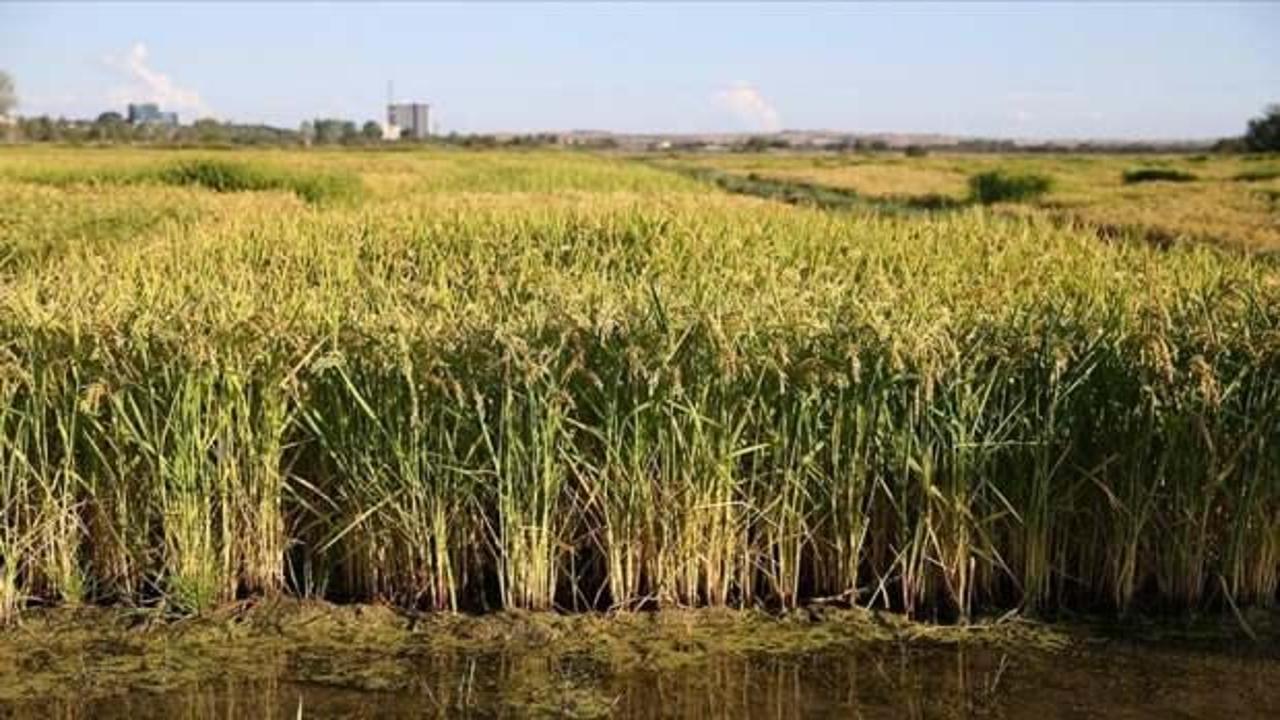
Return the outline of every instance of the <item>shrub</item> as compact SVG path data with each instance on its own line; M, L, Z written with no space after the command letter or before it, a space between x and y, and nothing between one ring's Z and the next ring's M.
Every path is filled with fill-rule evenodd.
M1015 174L1002 171L991 171L972 176L969 181L970 194L973 199L982 204L989 204L999 202L1015 202L1033 199L1047 193L1052 185L1051 179L1045 176L1036 174Z
M922 146L916 145L909 145L904 151L906 157L924 157L928 155L928 149Z
M1195 175L1185 171L1169 168L1133 168L1125 171L1122 176L1124 184L1133 184L1147 182L1165 181L1170 182L1189 182L1197 179Z

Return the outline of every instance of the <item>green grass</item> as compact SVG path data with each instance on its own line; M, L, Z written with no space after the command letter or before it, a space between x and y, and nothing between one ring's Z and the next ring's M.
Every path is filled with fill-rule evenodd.
M147 152L101 156L19 150L0 159L0 197L12 198L3 238L25 238L30 253L0 276L0 613L9 618L30 603L142 603L195 612L242 597L276 593L389 602L430 609L794 606L825 597L942 620L1011 609L1207 609L1275 603L1280 579L1280 269L1268 258L1198 246L1109 243L1036 214L1011 218L975 205L943 213L846 213L732 194L652 167L585 155L493 153L470 165L449 152L228 155L227 162L275 167L292 174L353 173L365 190L360 202L306 205L282 193L216 192L253 181L204 169L182 188L161 183L35 184L31 173L124 172L182 162ZM159 200L185 210L93 243L85 225L49 220L141 211Z
M1151 182L1189 182L1197 180L1197 176L1192 173L1172 168L1156 167L1145 167L1126 170L1122 176L1123 182L1127 184L1133 184Z
M981 204L990 204L1000 202L1023 202L1034 199L1047 193L1052 188L1052 180L1045 175L1023 173L1019 174L1000 171L991 171L975 175L969 180L970 197Z

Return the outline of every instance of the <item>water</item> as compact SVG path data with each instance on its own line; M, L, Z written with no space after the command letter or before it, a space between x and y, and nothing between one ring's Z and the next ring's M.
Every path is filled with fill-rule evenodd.
M1061 650L1008 651L989 647L881 645L803 655L750 655L710 656L667 669L646 664L618 668L587 654L534 659L491 654L404 658L413 665L413 683L389 691L352 688L329 676L310 659L292 658L253 682L220 680L215 673L178 691L152 692L132 687L88 698L45 698L0 705L0 717L31 718L168 719L279 718L568 717L773 719L780 718L1097 718L1259 718L1280 716L1280 658L1272 647L1243 644L1212 647L1175 647L1096 639Z

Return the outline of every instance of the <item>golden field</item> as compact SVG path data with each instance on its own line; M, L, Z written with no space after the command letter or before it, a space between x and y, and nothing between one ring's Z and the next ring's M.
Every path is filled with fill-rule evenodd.
M1280 586L1280 266L1260 250L1276 246L1275 179L1234 180L1264 160L1161 158L1197 180L1124 185L1120 173L1151 158L934 156L918 158L746 155L678 158L679 163L852 189L865 196L964 195L968 177L993 165L1050 174L1054 189L1034 202L906 214L830 211L733 195L652 162L564 151L194 151L16 148L0 151L0 615L36 602L160 603L188 612L256 593L387 600L418 608L623 608L684 605L795 605L819 597L943 618L997 609L1195 607L1274 603ZM1206 242L1100 242L1098 226L1137 227Z

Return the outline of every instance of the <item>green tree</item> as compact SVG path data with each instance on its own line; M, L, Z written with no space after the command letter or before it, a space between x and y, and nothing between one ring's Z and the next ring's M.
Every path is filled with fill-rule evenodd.
M108 111L100 114L89 130L89 139L103 141L113 141L126 139L130 130L120 113L113 111Z
M382 128L376 121L370 120L362 126L361 134L364 139L372 141L380 140L382 136Z
M316 143L329 144L352 140L359 135L354 122L345 120L330 118L317 118L313 123Z
M227 133L222 124L215 119L211 118L202 118L193 123L193 129L196 135L197 140L202 143L215 143L228 141Z
M775 148L779 149L783 149L787 147L786 141L781 138L753 135L740 145L739 150L747 152L760 152Z
M1280 152L1280 104L1273 104L1266 108L1263 116L1250 120L1244 138L1244 145L1247 150L1254 152Z
M47 115L20 120L20 127L22 136L36 142L49 141L55 141L60 139L60 134L58 126Z

